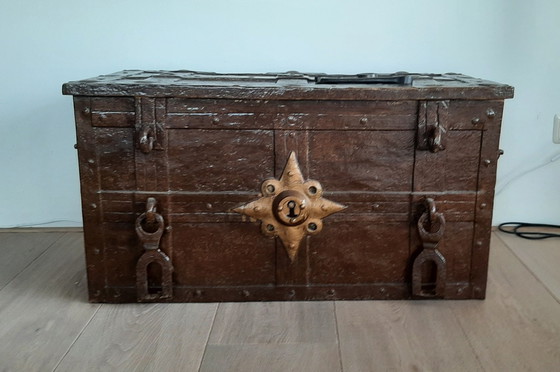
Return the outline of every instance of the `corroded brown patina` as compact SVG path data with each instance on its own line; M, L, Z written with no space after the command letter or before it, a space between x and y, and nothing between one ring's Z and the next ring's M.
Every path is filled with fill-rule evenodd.
M413 263L412 276L412 295L418 297L438 297L443 298L445 295L446 275L447 269L445 258L438 249L438 245L444 236L445 230L445 219L442 213L437 212L435 203L432 198L427 198L425 202L426 204L426 210L420 217L417 223L418 231L422 244L422 249L419 255L415 259ZM428 276L433 276L430 278L426 278L426 270ZM428 265L432 265L432 273Z
M221 74L186 71L127 71L64 84L63 93L74 95L89 294L91 302L167 301L182 302L285 300L442 298L449 299L485 298L493 196L503 101L513 95L513 87L458 74L416 74L335 76L294 72L263 74Z
M168 256L159 249L161 238L163 234L165 225L163 217L156 212L157 200L151 196L146 203L146 211L136 218L135 230L142 247L145 251L139 259L136 266L136 277L137 297L138 301L148 301L172 299L172 277L173 267ZM152 284L158 288L152 294L149 289L148 276L148 267L153 264L158 265L161 272L161 277L158 283Z

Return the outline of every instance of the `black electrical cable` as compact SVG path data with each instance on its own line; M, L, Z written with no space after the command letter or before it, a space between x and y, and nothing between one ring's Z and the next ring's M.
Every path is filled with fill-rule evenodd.
M519 222L507 222L499 225L498 229L504 233L513 234L519 237L532 240L540 240L550 238L560 238L560 229L560 225L543 224L539 224ZM520 229L540 229L538 228L558 229L559 233L555 233L531 230L527 231L520 231ZM507 229L504 227L508 227Z

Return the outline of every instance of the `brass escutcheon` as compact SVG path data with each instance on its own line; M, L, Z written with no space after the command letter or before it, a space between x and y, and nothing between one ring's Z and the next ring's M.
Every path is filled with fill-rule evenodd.
M271 178L264 181L261 186L262 197L256 200L234 209L233 211L261 221L261 232L267 236L280 238L286 250L291 261L295 260L301 242L305 236L319 233L323 226L322 219L332 214L342 210L346 207L322 197L322 187L318 181L304 179L294 152L292 152L289 157L280 179Z

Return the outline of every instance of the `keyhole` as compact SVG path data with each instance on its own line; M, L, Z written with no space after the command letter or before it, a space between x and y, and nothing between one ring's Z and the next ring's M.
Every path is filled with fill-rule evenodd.
M296 202L294 201L289 201L287 204L287 205L289 209L289 213L288 213L287 217L291 218L295 218L298 217L298 213L297 215L295 211L296 207Z
M301 224L307 219L308 211L307 206L308 202L305 196L301 193L296 191L289 190L282 192L275 197L272 208L274 216L278 221L284 225L291 226L295 226Z

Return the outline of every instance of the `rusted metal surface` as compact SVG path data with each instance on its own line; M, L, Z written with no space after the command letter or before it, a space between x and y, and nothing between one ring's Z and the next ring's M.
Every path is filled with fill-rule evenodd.
M164 218L156 212L156 206L157 202L155 198L149 197L146 203L146 211L137 218L135 224L135 230L142 247L145 251L139 259L136 265L136 276L137 298L139 302L171 299L173 290L172 277L173 267L169 257L159 249L161 239L165 229ZM161 288L151 294L148 281L148 267L152 264L160 265L161 277L159 283L154 285Z
M491 217L503 100L512 96L514 88L457 74L401 74L397 76L366 75L374 84L343 76L342 82L324 74L285 73L281 74L217 74L186 71L170 72L128 71L64 85L64 92L74 97L83 209L89 297L94 302L308 300L332 299L485 298ZM325 77L326 84L316 82Z
M314 235L320 233L323 227L322 219L345 208L346 207L322 197L323 191L321 184L317 181L311 180L305 181L298 163L295 152L291 152L281 176L279 180L275 179L269 179L264 181L261 186L262 197L245 205L233 209L233 211L261 221L261 231L267 236L280 238L286 250L291 261L295 261L302 239L308 235Z
M401 74L411 76L412 84L398 85L398 89L387 89L387 85L347 84L315 84L317 77L325 77L327 74L310 74L294 72L287 74L270 73L266 74L222 74L184 70L178 71L154 71L127 70L116 73L68 83L63 86L63 93L71 95L98 96L132 96L169 97L250 99L311 100L395 100L410 99L414 100L433 99L501 99L513 97L513 87L460 74L449 73L445 74Z
M432 152L437 152L445 150L446 136L447 130L446 126L448 122L447 117L449 101L423 101L425 102L420 102L418 124L418 138L417 149L428 150Z
M426 211L422 214L418 220L417 225L419 235L422 242L422 250L418 256L414 260L412 272L412 295L418 297L437 297L441 298L445 296L446 274L447 270L446 261L444 257L438 249L439 242L444 238L445 228L445 219L442 213L437 212L435 203L432 198L427 198L425 202L426 204ZM426 276L424 271L428 271Z

